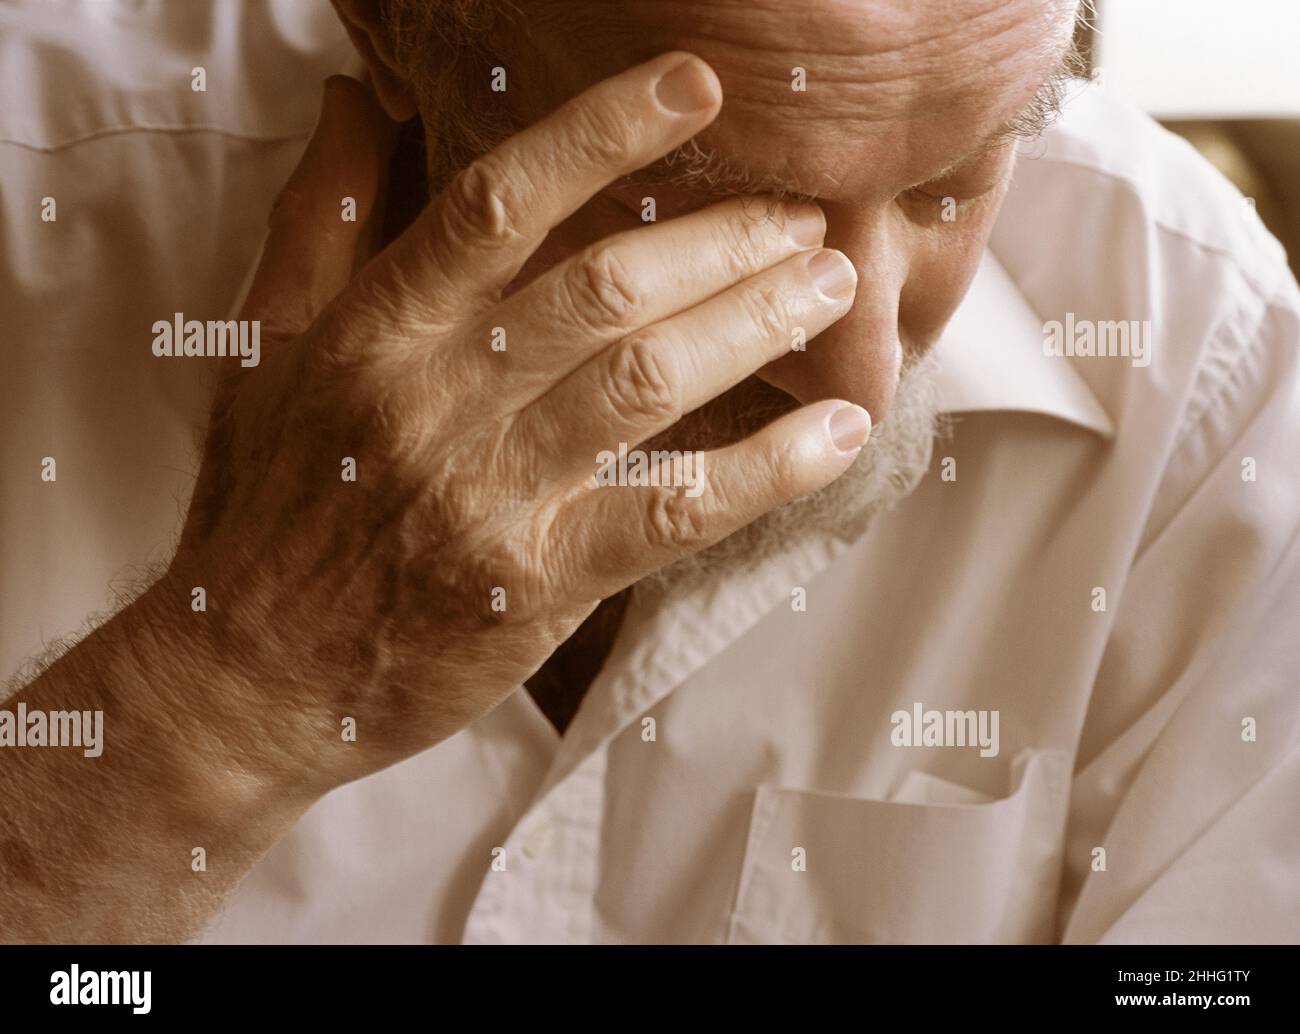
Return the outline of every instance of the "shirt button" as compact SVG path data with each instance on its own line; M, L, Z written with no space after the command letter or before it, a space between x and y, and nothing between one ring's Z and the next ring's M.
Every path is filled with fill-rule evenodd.
M549 844L554 827L553 821L545 820L540 822L526 835L523 845L523 854L530 859L534 859L543 854Z

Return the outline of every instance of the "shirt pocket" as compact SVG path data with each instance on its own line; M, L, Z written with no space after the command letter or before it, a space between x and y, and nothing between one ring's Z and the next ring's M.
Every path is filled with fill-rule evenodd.
M989 800L974 791L928 776L905 782L908 799L883 800L764 785L757 788L737 893L727 932L728 943L1039 943L1052 940L1071 762L1065 752L1024 750L1012 761L1010 796ZM803 848L805 868L799 870L795 848Z

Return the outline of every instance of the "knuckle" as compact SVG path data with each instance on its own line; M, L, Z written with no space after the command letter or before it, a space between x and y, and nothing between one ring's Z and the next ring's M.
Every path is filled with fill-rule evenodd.
M475 160L456 175L443 194L441 213L442 231L451 242L466 244L500 243L512 240L519 236L517 228L519 224L517 201L509 186L511 177L497 158L487 154Z
M419 480L423 474L424 458L430 444L427 418L422 401L410 392L392 386L384 369L387 364L371 364L353 376L351 387L343 387L334 395L332 419L341 425L342 444L353 456L364 457L368 467L377 462L383 475L400 481Z
M479 544L462 577L462 589L469 611L480 625L496 626L527 624L543 612L548 594L544 567L530 545L519 539L502 538L491 544Z
M601 327L623 327L639 306L639 299L633 277L613 246L603 245L590 250L573 263L567 282L568 303L580 324Z
M761 473L766 476L769 485L780 486L795 485L804 480L808 457L802 455L799 443L784 437L763 453L765 466Z
M350 347L362 352L373 352L377 346L387 350L410 333L413 325L419 325L421 330L428 329L425 324L433 318L433 307L430 292L423 292L417 287L416 264L397 260L380 265L373 263L364 268L347 288L348 330L351 338ZM441 259L431 241L422 241L411 244L419 253L418 263L437 262Z
M380 309L372 302L367 289L353 290L352 305L328 307L318 318L301 352L303 384L322 386L326 388L344 388L365 373L378 351L387 345L381 322L375 315Z
M378 397L371 406L363 427L363 442L370 449L387 458L396 471L419 471L421 459L428 444L427 422L420 418L415 402L396 392L388 392Z
M721 251L729 275L735 278L750 272L758 260L769 251L770 222L754 218L752 214L743 209L739 209L726 221Z
M572 141L581 160L598 168L620 168L625 162L629 154L629 123L625 117L608 106L599 104L580 106L572 135Z
M556 415L541 407L534 407L519 413L509 414L499 421L494 444L488 453L488 459L484 466L484 473L501 485L512 502L522 503L539 498L545 490L552 465L558 465L564 456L563 445L567 440L564 428L557 425Z
M676 551L692 551L708 544L708 522L705 508L700 499L686 496L682 490L677 491L661 489L650 492L645 511L645 535L652 548Z
M747 319L759 335L769 340L781 340L788 336L791 324L787 294L772 282L748 287L742 293L742 301Z
M481 525L482 516L479 505L464 485L450 485L437 492L430 492L425 501L425 523L423 528L430 543L449 544L460 543ZM440 571L453 571L457 569L455 564L442 563L434 566ZM454 553L453 549L447 549L448 554ZM435 470L433 461L428 465Z
M667 349L660 348L651 336L636 335L624 340L614 351L608 371L606 393L612 407L621 417L634 416L653 423L666 425L677 421L681 416L679 377Z

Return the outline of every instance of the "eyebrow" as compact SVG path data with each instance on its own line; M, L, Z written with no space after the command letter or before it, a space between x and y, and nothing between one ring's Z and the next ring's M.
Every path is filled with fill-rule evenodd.
M789 173L759 171L701 141L697 135L650 165L623 178L622 182L630 185L671 186L717 198L759 194L772 195L774 202L816 200L822 194L793 182ZM1029 141L1037 138L1059 117L1070 81L1086 76L1087 62L1076 45L1071 45L1046 80L1040 85L1027 105L969 151L929 178L927 182L938 179L1013 139Z

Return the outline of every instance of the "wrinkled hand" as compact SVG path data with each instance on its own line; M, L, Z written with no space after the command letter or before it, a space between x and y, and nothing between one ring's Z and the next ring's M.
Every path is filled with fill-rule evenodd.
M361 233L380 179L382 116L359 83L331 79L318 131L273 212L265 254L241 318L262 320L261 366L229 374L216 395L202 467L178 552L164 582L180 621L194 622L196 648L219 660L229 680L197 691L182 704L235 750L248 770L321 791L376 770L440 741L492 709L544 662L602 599L685 554L704 548L765 512L831 482L849 466L867 431L844 426L861 410L830 400L799 409L739 444L704 455L702 489L598 486L597 454L646 440L789 350L793 326L814 335L848 311L856 281L844 256L820 249L826 222L812 204L780 208L768 219L738 199L601 240L503 297L504 290L549 232L612 181L655 160L709 124L722 104L717 79L699 59L673 52L598 84L467 168L394 243L354 275ZM357 198L358 221L340 219L342 197ZM189 610L193 586L205 587L207 612ZM356 720L356 742L342 736L344 718Z

